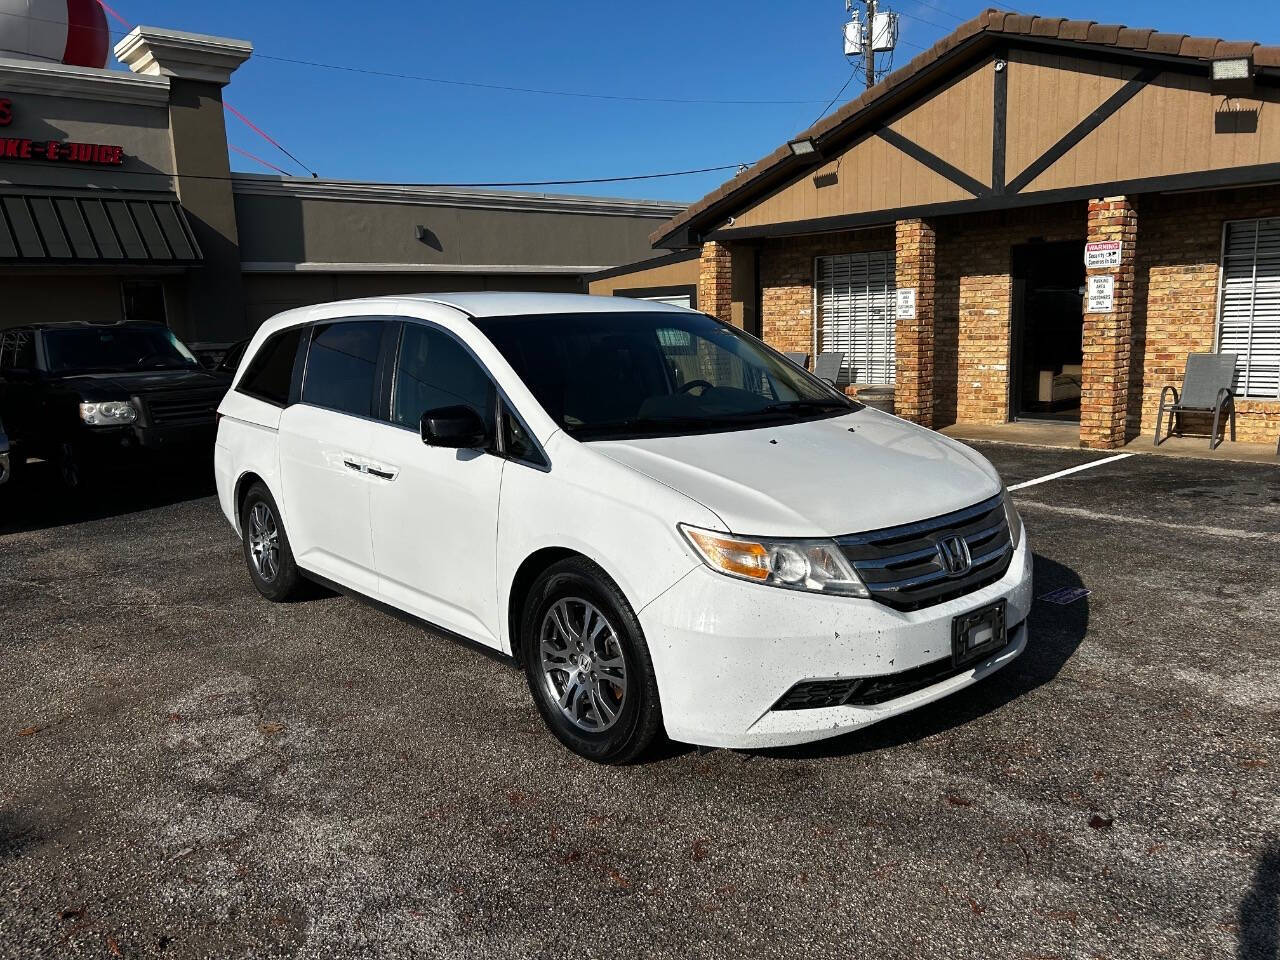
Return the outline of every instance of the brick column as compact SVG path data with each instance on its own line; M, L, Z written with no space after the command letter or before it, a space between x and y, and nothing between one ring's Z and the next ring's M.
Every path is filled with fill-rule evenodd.
M895 323L895 343L896 365L894 405L896 415L927 427L933 426L934 332L936 270L936 234L933 225L919 218L896 222L896 285L899 290L915 289L915 317L898 316Z
M705 241L701 249L698 289L698 308L725 322L733 322L732 309L732 282L733 274L731 250L726 246L713 241Z
M1105 312L1090 312L1087 291L1084 305L1081 416L1081 445L1098 449L1111 449L1123 446L1126 441L1126 429L1135 271L1135 254L1138 220L1134 204L1124 196L1089 201L1087 242L1118 241L1122 244L1120 265L1087 270L1089 276L1111 276L1114 283L1112 310Z

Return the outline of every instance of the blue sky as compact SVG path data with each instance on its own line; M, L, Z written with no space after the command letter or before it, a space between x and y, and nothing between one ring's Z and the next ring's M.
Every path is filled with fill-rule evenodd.
M843 0L646 0L642 2L432 2L428 0L216 0L109 0L128 21L250 39L260 54L236 73L226 98L322 176L393 182L466 182L581 178L668 171L753 161L811 123L851 73L840 48ZM1115 2L1057 0L1039 13L1280 44L1280 5L1253 0L1221 6L1183 0ZM798 103L712 104L634 103L494 91L361 75L268 60L268 56L350 65L368 69L503 85L646 97L809 101ZM904 63L986 5L955 0L899 0L902 30L897 62ZM663 180L547 189L555 191L690 201L715 188L731 171ZM229 116L230 142L292 172L301 172L267 143ZM233 168L266 172L251 161L233 154ZM840 102L861 92L855 80Z

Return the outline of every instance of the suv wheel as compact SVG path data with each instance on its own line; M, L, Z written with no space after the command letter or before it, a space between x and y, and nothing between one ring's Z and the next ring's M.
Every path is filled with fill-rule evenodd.
M263 597L276 602L281 602L296 598L302 592L305 582L295 563L278 508L266 487L261 483L254 483L247 493L241 505L240 518L244 556L254 585Z
M85 459L81 451L73 443L65 442L58 446L56 454L56 466L61 484L66 490L75 492L83 490L88 484L90 479L89 472Z
M525 606L521 632L521 654L529 686L544 721L559 740L572 751L597 763L629 764L643 755L661 728L661 711L651 659L637 618L620 590L602 570L583 558L571 558L553 565L536 580Z

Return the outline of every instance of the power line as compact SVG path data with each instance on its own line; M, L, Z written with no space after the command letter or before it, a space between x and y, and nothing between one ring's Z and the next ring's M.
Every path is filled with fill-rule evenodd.
M397 184L393 186L435 188L513 188L543 186L566 186L638 181L680 177L741 168L743 164L735 163L676 171L593 178L533 180L522 181L413 183ZM129 170L111 170L110 176L138 176L154 178L198 180L232 182L239 179L233 176L203 175ZM12 160L5 163L6 167L21 165L49 169L49 164L37 161ZM305 182L312 182L307 179L290 175L289 179ZM245 151L232 147L238 152Z
M233 144L228 144L229 149L245 157L286 177L291 177L291 174L279 167Z
M724 99L702 98L649 97L525 87L411 74L361 67L255 53L255 58L277 62L385 78L524 94L624 102L678 104L691 105L803 105L823 102L816 99Z
M254 59L385 78L524 94L600 100L616 102L657 103L693 105L801 105L822 103L821 99L739 99L691 98L638 96L528 87L387 71L351 65L272 55L255 50ZM32 21L64 25L62 21L36 17L10 11L0 10L0 16L16 17ZM127 32L108 29L108 36L124 38Z
M966 18L956 14L939 5L928 0L912 0L914 3L931 8L955 19L960 22L964 22Z
M950 33L954 30L954 27L941 24L907 12L898 10L899 15L916 21L925 24L932 26Z
M823 118L831 108L842 95L858 73L858 69L856 67L839 90L827 103L822 111L809 126L811 127Z
M300 167L314 178L318 178L318 174L302 162L281 144L254 123L240 111L224 100L224 109L231 113L253 131L266 140L291 159Z

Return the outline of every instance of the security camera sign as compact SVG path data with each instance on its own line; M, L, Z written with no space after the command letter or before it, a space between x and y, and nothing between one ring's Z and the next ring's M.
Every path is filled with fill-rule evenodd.
M1086 294L1087 312L1097 314L1114 312L1114 293L1115 277L1110 275L1088 276Z
M1122 241L1088 242L1085 247L1085 265L1087 269L1120 267L1122 258Z

